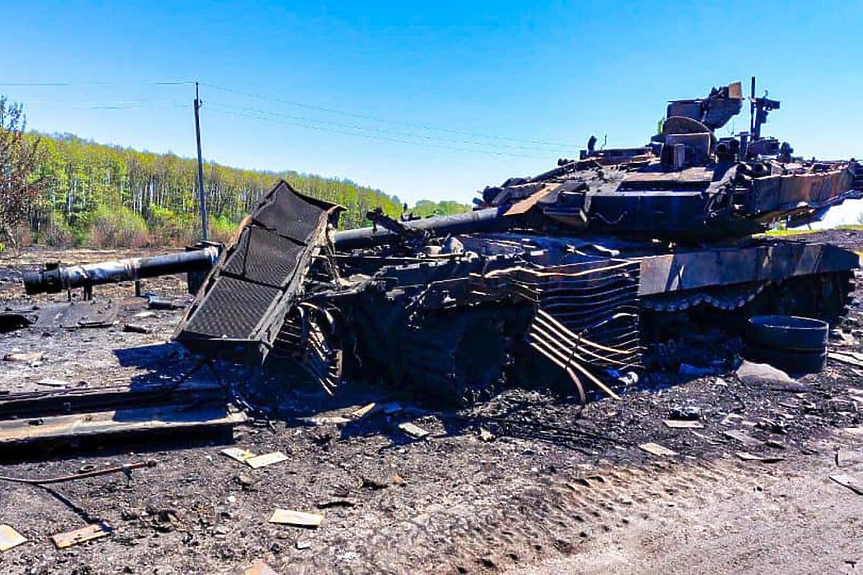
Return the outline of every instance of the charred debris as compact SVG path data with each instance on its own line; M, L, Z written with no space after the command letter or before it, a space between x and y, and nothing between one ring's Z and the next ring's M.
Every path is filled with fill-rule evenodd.
M284 379L312 379L333 395L345 380L381 380L419 395L458 404L483 399L504 385L554 384L585 400L619 394L661 372L704 374L729 370L741 355L803 373L823 366L827 328L843 315L859 256L838 246L760 236L779 220L797 226L820 219L830 207L863 194L863 169L858 162L805 160L794 156L792 146L761 133L769 113L780 108L779 101L744 96L740 82L711 90L707 97L670 101L661 133L635 148L597 149L593 137L577 159L559 159L557 167L531 178L511 178L499 186L485 188L470 213L422 219L392 218L376 210L368 214L372 227L336 232L341 207L303 195L280 181L244 221L229 246L200 245L185 254L74 267L51 266L24 276L27 293L83 288L87 298L98 283L135 280L162 273L190 272L190 291L196 294L173 338L202 359L276 369ZM749 102L751 129L729 138L716 133ZM217 425L231 425L242 417L233 412L208 415ZM815 323L789 323L785 316L810 317Z

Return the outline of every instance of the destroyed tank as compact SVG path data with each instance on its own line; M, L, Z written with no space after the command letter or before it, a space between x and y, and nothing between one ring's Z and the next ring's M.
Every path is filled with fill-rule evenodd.
M372 227L335 232L340 207L302 195L281 181L242 225L235 242L224 251L177 330L176 339L194 351L217 357L269 363L287 377L303 373L333 392L344 379L384 381L447 400L472 401L512 383L565 384L584 401L595 394L615 394L656 370L711 370L727 366L741 351L740 339L750 316L782 313L838 322L848 301L859 256L838 246L760 235L778 223L797 226L820 219L829 208L863 193L863 170L856 161L815 161L795 157L791 145L761 134L769 113L781 104L766 97L750 97L750 130L730 137L717 134L746 103L740 82L712 90L707 97L670 101L660 133L636 148L597 149L593 137L577 159L560 159L552 170L529 178L514 178L483 191L473 212L421 219L387 217L380 211L369 212Z

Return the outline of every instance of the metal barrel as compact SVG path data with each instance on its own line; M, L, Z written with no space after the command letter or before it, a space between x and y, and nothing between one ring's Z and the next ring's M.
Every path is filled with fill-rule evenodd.
M406 227L439 235L457 233L467 233L485 231L497 231L510 228L517 224L519 218L503 217L508 206L488 208L459 214L444 216L437 216L421 219L402 222ZM334 241L336 250L346 250L366 248L387 244L397 240L399 235L378 225L376 228L368 227L336 232Z
M41 293L56 293L75 288L127 281L131 281L165 275L208 270L212 268L219 256L219 250L213 245L202 249L161 256L142 258L134 258L74 266L46 266L44 270L24 273L23 279L26 293L31 295Z

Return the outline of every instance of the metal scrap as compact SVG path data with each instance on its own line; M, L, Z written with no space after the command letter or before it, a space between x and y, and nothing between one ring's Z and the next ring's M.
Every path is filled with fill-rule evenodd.
M14 352L5 354L3 358L4 361L13 362L33 362L41 360L44 356L44 352L38 351L40 352L30 352L26 353L20 352Z

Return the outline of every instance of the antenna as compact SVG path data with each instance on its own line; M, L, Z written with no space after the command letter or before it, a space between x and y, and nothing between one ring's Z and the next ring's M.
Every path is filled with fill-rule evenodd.
M751 78L750 103L750 134L754 140L755 120L755 112L756 104L755 99L756 79L754 75Z

